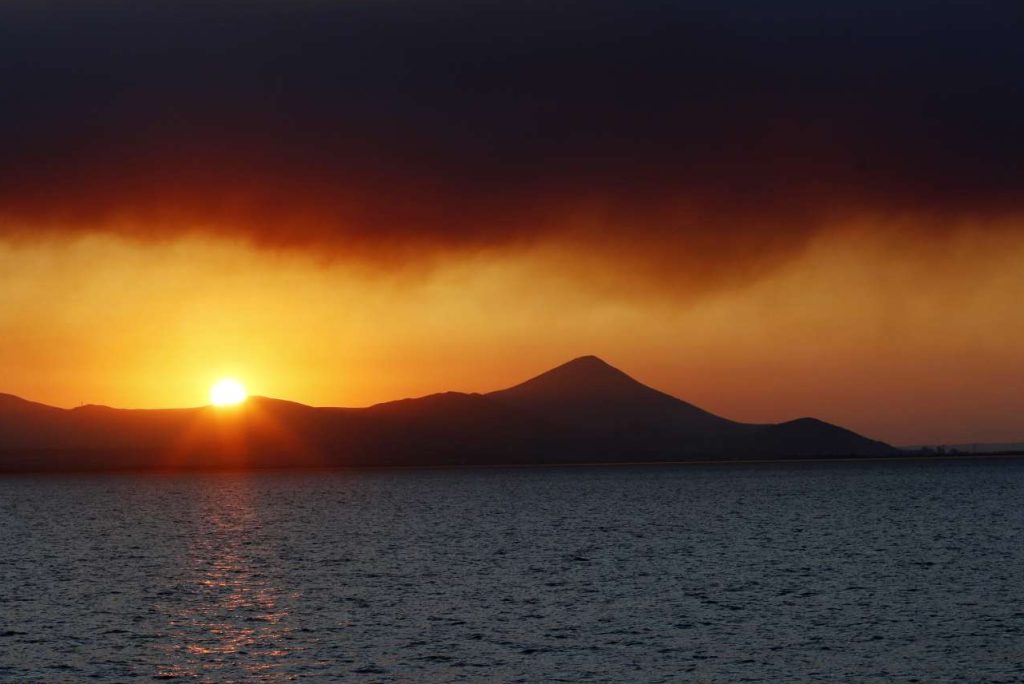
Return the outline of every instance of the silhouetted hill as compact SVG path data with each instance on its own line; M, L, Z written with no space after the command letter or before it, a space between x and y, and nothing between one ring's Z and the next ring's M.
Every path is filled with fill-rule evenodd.
M66 412L61 409L25 400L10 394L0 394L0 448L31 447L60 430Z
M130 410L91 405L64 410L0 394L0 471L339 466L479 465L665 461L740 458L870 456L897 454L894 448L809 417L776 425L749 425L725 419L642 384L594 356L580 357L514 387L486 394L444 393L378 404L367 408L323 408L256 396L237 407L152 410Z
M792 456L830 456L855 455L878 456L890 454L894 451L893 447L879 441L870 440L849 430L812 418L802 418L780 424L764 426L751 431L735 443L740 450L754 454L763 453L772 455L785 454Z

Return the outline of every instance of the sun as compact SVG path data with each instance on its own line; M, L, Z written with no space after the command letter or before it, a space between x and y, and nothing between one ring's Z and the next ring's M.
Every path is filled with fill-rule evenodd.
M218 406L224 406L237 405L244 401L248 396L245 388L239 381L229 378L225 378L216 382L210 389L210 400L213 405Z

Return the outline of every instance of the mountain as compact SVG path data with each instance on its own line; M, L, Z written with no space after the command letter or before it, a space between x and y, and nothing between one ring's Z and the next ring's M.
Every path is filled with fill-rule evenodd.
M724 443L754 428L712 414L686 402L646 386L594 356L586 356L571 361L518 385L486 395L500 404L528 416L539 425L544 426L554 439L560 439L563 460L616 461L628 454L627 460L660 460L683 458L720 451Z
M597 462L640 462L896 455L897 449L810 417L773 425L746 424L726 419L642 384L596 357L585 355L515 386L486 394L450 392L384 403L360 409L319 407L255 396L238 407L134 410L89 405L65 411L0 393L0 471L315 467L320 466L395 466L557 464Z
M719 433L739 425L640 383L595 356L584 356L571 361L514 387L490 393L488 397L549 422L562 426L609 432L637 429L665 428L680 436L693 436Z

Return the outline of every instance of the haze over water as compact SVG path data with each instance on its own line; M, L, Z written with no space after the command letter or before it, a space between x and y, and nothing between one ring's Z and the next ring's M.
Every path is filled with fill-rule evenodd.
M0 481L0 682L75 681L89 677L119 680L426 682L599 681L603 682L748 681L911 682L1024 681L1024 545L1024 461L827 463L791 465L392 471L139 476L11 477Z

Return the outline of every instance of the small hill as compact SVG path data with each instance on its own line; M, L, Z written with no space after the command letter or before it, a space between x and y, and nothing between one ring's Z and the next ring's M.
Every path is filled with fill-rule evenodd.
M753 430L736 442L734 449L753 454L784 455L795 457L822 456L881 456L898 454L898 450L882 442L868 439L849 430L812 418L802 418Z

